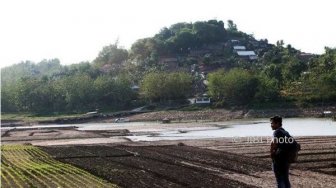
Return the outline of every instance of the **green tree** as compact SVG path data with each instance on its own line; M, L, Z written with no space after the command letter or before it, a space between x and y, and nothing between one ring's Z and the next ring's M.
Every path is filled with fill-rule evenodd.
M238 32L237 26L232 20L228 20L227 22L228 26L228 31L233 32Z
M262 71L262 74L266 75L267 77L271 79L275 79L277 82L280 88L282 86L283 78L282 67L281 65L271 64L266 66L265 67Z
M50 81L47 76L45 76L41 78L27 77L23 78L18 82L16 93L16 97L17 97L15 101L17 106L20 111L33 112L49 112L54 110L53 107L53 95L54 95L52 86L50 83Z
M151 101L156 101L164 99L165 95L166 86L165 85L165 76L167 76L163 73L161 73L153 72L146 75L144 77L141 84L141 95L142 97Z
M140 39L133 43L131 47L130 58L133 60L138 61L142 61L149 57L150 57L151 53L156 50L156 45L157 47L156 41L152 38L143 38L145 39Z
M192 79L191 75L181 72L174 72L168 74L166 83L168 91L167 90L168 98L171 99L183 99L187 98L190 94L191 93Z
M130 83L127 79L121 77L115 78L113 78L107 75L103 75L94 80L93 86L95 91L95 99L96 107L99 108L114 109L114 110L118 109L123 108L134 98L134 94L131 88Z
M115 65L120 65L126 61L128 57L128 53L127 50L118 47L117 41L115 44L112 44L108 46L103 47L103 49L99 52L98 56L94 61L94 63L99 65L101 66L106 64Z
M191 91L192 81L192 77L185 73L180 72L172 73L157 72L153 72L146 75L142 81L141 87L141 95L142 97L151 101L160 101L162 102L168 100L184 99L189 95Z
M24 77L26 78L21 78L17 86L17 100L16 100L18 108L21 111L35 111L36 107L37 100L39 100L39 95L36 91L36 87L37 89L40 85L40 81L36 78L30 77Z
M210 96L219 102L223 102L232 105L239 105L248 104L252 100L256 93L258 85L258 81L252 74L245 70L239 69L233 69L228 72L222 70L214 72L209 75L209 83L208 88Z
M15 100L17 100L17 93L16 84L12 84L8 85L1 85L1 111L4 112L14 112L18 111L17 104L19 103Z
M165 28L162 28L158 34L156 34L154 38L156 38L163 41L168 39L173 36L174 36L174 35L173 31L167 28L167 27L163 27Z
M53 76L59 74L63 71L63 67L58 59L53 59L47 60L45 59L38 63L35 63L31 61L26 61L7 67L2 68L1 71L1 84L3 85L14 84L20 80L21 78L28 77L33 77L40 78L43 76Z
M297 59L298 58L291 57L285 65L284 63L283 73L282 71L283 76L283 80L284 80L288 83L298 80L301 75L307 68L307 64Z
M81 112L79 111L84 111L89 110L96 107L93 104L94 98L93 79L88 76L89 75L82 74L79 74L71 76L62 79L62 85L65 89L65 99L67 106L66 105L67 110L76 111Z
M277 80L273 78L270 78L263 74L262 74L258 76L258 85L256 93L254 98L255 98L256 101L261 102L268 102L277 100L280 96L280 91Z
M173 39L172 37L172 42L173 42L175 46L175 51L176 49L177 53L188 53L190 48L191 48L195 47L197 43L196 38L192 32L192 30L190 29L182 29Z
M194 24L183 22L182 23L178 23L171 25L169 29L174 35L178 34L181 30L186 29L192 29L193 25Z
M202 46L203 44L207 44L219 42L224 41L226 37L226 31L224 27L224 23L222 21L210 20L207 22L195 22L193 25L193 32L195 35L198 41L198 46Z
M303 95L302 98L309 101L336 101L336 48L332 49L333 48L325 48L325 53L318 57L313 59L309 64L308 70L301 76L299 81L302 83L301 91Z

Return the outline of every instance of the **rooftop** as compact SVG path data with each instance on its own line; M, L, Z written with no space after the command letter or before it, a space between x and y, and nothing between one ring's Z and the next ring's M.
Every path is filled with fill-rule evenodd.
M256 55L254 51L237 51L237 54L240 56L256 56Z

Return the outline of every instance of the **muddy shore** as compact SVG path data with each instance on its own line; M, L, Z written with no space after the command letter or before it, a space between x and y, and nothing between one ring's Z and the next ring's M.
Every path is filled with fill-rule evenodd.
M322 117L322 109L285 109L287 110L282 109L262 110L247 110L249 111L241 110L232 110L216 109L214 110L192 111L166 111L152 112L141 114L133 115L128 117L130 121L159 121L165 118L178 122L181 121L225 121L234 119L253 118L267 118L271 117L275 115L279 115L285 117Z
M20 120L1 120L2 127L27 126L41 124L73 124L95 122L114 122L116 118L126 118L128 121L135 122L162 121L164 119L168 119L175 122L182 122L213 121L213 122L220 121L225 121L234 119L253 118L268 118L275 115L279 115L286 118L293 117L319 117L332 116L336 115L336 105L332 105L334 106L305 108L297 108L261 109L235 109L231 110L225 109L207 109L195 111L183 111L179 110L159 111L125 111L108 114L100 113L88 116L87 115L70 118L59 118L51 120L47 120L32 122L27 122ZM332 114L324 114L325 111L330 111Z
M159 121L165 118L178 122L181 121L225 121L234 119L253 118L267 118L271 117L275 115L279 115L286 118L293 117L324 117L323 111L331 111L332 113L336 113L336 106L330 106L325 108L318 107L312 108L301 108L279 109L270 109L256 110L252 109L248 110L233 110L219 109L215 109L196 111L167 111L151 112L140 114L133 115L128 117L130 121Z

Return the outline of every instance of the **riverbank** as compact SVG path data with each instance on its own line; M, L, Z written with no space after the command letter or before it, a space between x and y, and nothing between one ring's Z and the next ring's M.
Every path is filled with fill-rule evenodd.
M336 106L330 106L328 107L320 107L304 108L266 109L238 109L234 110L220 109L210 109L195 111L180 111L176 110L170 111L164 111L152 112L134 115L127 117L130 121L160 121L165 118L169 119L176 122L196 121L214 121L212 122L220 121L224 121L236 119L253 118L267 118L271 117L275 115L279 115L287 118L298 117L325 117L324 112L329 111L333 113L329 115L336 114Z
M114 122L116 118L125 118L131 122L140 122L161 121L164 119L168 119L173 122L195 122L210 121L214 122L219 121L226 121L235 119L254 118L268 118L275 115L279 115L287 118L292 117L317 117L332 116L336 114L336 105L332 106L322 107L314 107L304 108L300 107L294 108L288 108L256 109L205 109L193 111L176 110L156 111L126 111L111 113L97 113L89 115L85 114L54 116L29 117L20 115L15 116L15 115L10 116L6 115L1 117L1 124L4 126L27 126L37 124L73 124L93 122ZM328 114L325 114L326 111L332 112Z

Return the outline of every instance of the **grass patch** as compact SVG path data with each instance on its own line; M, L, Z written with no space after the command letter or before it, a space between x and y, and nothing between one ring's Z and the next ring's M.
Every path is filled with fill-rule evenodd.
M54 160L51 156L37 147L29 145L1 145L1 178L2 180L1 187L7 188L14 187L76 187L118 187L77 167Z
M193 104L179 109L181 111L198 111L202 110L211 109L209 105L201 105L197 104Z

